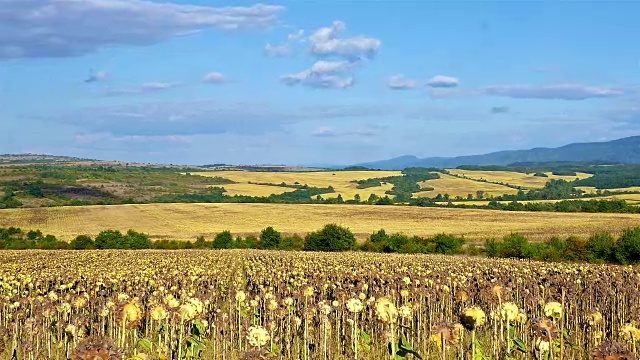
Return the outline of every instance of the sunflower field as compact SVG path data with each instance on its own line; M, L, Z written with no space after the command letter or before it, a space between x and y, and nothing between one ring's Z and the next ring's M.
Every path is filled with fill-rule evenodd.
M455 256L376 254L354 252L338 254L244 250L126 251L27 251L0 251L0 359L144 360L149 359L301 359L305 360L352 359L471 359L475 360L500 359L604 359L611 360L635 359L640 333L640 268L626 266L562 264Z

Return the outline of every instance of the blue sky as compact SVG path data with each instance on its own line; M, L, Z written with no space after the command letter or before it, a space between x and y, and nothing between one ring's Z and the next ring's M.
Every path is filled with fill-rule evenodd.
M262 3L191 0L155 1L139 0L0 0L0 153L40 153L132 161L191 164L222 163L350 164L410 154L422 157L466 155L500 150L562 145L571 142L600 141L640 134L640 31L639 2L487 2L367 1L298 1Z

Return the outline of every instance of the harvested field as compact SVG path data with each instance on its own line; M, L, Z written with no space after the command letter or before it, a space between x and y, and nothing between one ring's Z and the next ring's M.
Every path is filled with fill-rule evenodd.
M256 187L261 186L248 183L275 184L285 183L289 185L297 184L302 185L306 184L312 187L327 187L331 186L335 189L335 193L322 195L326 198L336 197L340 194L346 200L352 199L358 193L365 201L371 193L382 197L389 190L394 186L386 183L381 186L364 189L358 189L355 182L359 180L401 175L400 171L340 171L332 172L328 171L306 172L262 172L240 171L212 171L208 172L197 172L191 174L212 177L219 176L240 183L242 187L236 185L222 185L229 191L229 195L239 194L244 195L260 194L262 196L269 196L273 190L265 188L261 189ZM279 187L274 188L281 189L279 193L283 193L291 188Z
M459 176L464 176L471 179L480 180L486 180L492 182L497 182L509 184L515 186L519 186L527 188L542 188L550 180L554 180L562 179L568 181L572 181L577 178L582 179L593 176L592 174L582 173L577 173L576 176L559 176L553 175L549 172L545 174L549 177L538 177L531 173L528 174L524 173L505 171L477 171L457 169L449 169L448 171L453 174Z
M572 235L587 236L597 231L607 231L616 233L626 228L640 225L640 215L634 214L543 213L461 209L429 208L394 206L248 204L149 204L145 205L126 205L40 208L0 210L0 227L16 226L25 229L39 229L68 241L80 234L94 235L105 229L127 230L132 229L150 234L155 239L169 239L192 240L201 235L209 238L226 229L240 235L257 234L265 227L272 226L286 234L297 233L301 235L321 228L328 223L335 223L349 227L361 241L374 231L383 228L390 232L401 232L411 235L427 236L439 233L462 235L471 240L483 240L490 237L501 237L512 232L519 232L538 240L544 240L555 235L563 236Z
M444 174L440 174L440 178L421 182L419 185L423 188L431 187L435 190L414 193L413 197L434 197L439 193L443 195L448 193L452 199L457 196L459 196L466 198L468 194L472 194L475 198L477 191L484 191L485 196L497 196L505 194L515 194L519 191L516 189L501 185L480 182L468 179L464 179L449 175Z

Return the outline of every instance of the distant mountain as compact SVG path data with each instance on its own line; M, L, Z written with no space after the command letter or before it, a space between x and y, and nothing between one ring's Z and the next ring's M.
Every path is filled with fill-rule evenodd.
M404 156L392 159L359 164L356 165L373 169L392 170L399 170L409 167L425 167L454 168L461 165L507 165L519 162L548 162L557 161L592 162L596 161L629 164L640 164L640 136L634 136L606 142L576 143L556 148L536 148L528 150L502 151L481 155L462 156L446 158L447 157L419 158L412 156Z

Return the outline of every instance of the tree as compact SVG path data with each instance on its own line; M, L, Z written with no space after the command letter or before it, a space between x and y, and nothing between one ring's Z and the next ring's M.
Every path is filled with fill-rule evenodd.
M125 236L124 247L131 249L147 249L151 248L151 242L148 235L143 233L139 233L133 230L129 230Z
M394 203L394 201L390 198L387 196L380 198L375 202L375 205L393 205Z
M268 227L261 231L260 240L260 248L265 249L277 249L281 246L282 237L281 233L277 231L272 227Z
M380 229L380 230L372 234L369 239L372 243L378 243L383 242L389 239L389 236L384 229Z
M39 230L35 231L31 230L27 233L27 239L30 240L37 240L37 239L42 237L43 235L43 233Z
M467 200L473 200L473 194L469 193L467 196Z
M98 234L95 240L95 245L97 249L115 249L120 248L121 244L123 240L123 236L121 232L116 230L105 230Z
M464 238L460 237L456 237L451 235L442 234L438 234L431 240L435 245L435 252L442 254L456 254L465 242Z
M217 234L213 241L212 246L215 249L226 249L231 248L232 243L233 241L233 237L230 231L227 230Z
M293 234L295 235L285 237L282 239L280 249L283 250L294 250L299 251L303 249L305 244L305 239L300 236L296 234Z
M194 248L199 249L203 249L208 247L206 239L205 240L204 236L198 236L194 244L193 245Z
M306 236L304 250L307 251L344 251L356 249L356 242L355 237L351 231L347 228L342 227L335 224L327 224L322 230L310 233Z
M359 194L355 194L354 198L354 202L357 204L359 204L361 201L361 196Z
M373 204L377 201L379 197L376 195L372 193L369 197L367 201L368 204Z
M337 203L340 204L344 204L345 202L341 194L339 194L337 198Z
M600 232L593 235L587 240L586 248L588 253L589 261L599 261L612 262L616 261L615 252L616 246L616 242L612 235L608 233L604 232Z
M72 240L70 244L70 248L74 250L81 250L94 249L96 248L95 243L92 238L86 235L79 235L73 240Z
M479 201L480 200L484 199L485 193L485 192L481 190L477 190L479 191L476 191L476 197Z
M618 242L615 255L618 261L623 264L631 263L640 261L640 227L636 227L636 228L625 230Z

